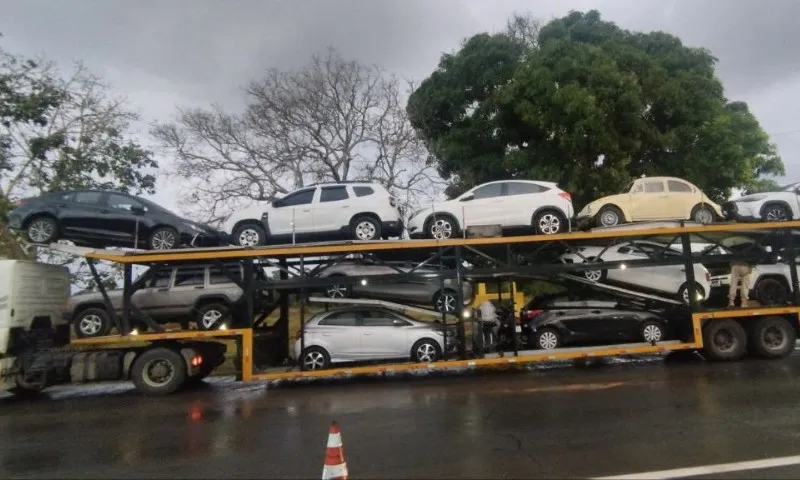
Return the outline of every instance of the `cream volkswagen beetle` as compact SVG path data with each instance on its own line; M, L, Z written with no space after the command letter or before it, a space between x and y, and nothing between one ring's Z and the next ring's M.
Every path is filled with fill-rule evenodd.
M632 182L620 194L603 197L588 204L577 215L578 225L592 224L598 227L609 227L625 223L642 221L686 220L707 224L723 217L722 208L705 195L699 188L685 180L673 177L643 177Z

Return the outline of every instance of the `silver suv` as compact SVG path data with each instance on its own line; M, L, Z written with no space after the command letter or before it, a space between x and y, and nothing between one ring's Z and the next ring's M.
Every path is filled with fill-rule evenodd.
M445 279L443 289L439 279L434 276L439 270L432 267L420 267L413 271L415 275L431 275L431 277L407 282L392 282L370 283L367 278L365 283L353 285L332 285L326 289L326 295L330 298L342 298L352 296L379 299L404 303L411 303L434 307L438 312L453 313L456 309L456 301L457 283L452 279ZM324 269L319 276L323 278L348 277L367 277L373 275L386 275L397 274L399 270L403 272L409 272L416 266L412 263L400 262L377 263L367 258L339 262ZM463 280L462 296L464 306L470 305L473 301L474 291L472 283Z
M132 303L158 323L181 322L186 329L191 321L196 322L199 329L205 330L218 328L220 319L243 294L239 286L230 280L218 265L188 265L162 269L150 278L145 286L137 290L132 297ZM113 326L113 321L107 310L101 292L90 292L71 296L68 302L65 317L72 322L75 334L80 338L103 336L108 334ZM117 314L121 313L122 301L122 290L112 290L107 292ZM226 265L228 272L242 274L242 267L238 264Z

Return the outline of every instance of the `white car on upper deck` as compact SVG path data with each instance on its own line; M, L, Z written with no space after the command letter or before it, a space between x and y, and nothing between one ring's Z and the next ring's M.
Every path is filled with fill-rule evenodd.
M411 238L428 238L445 239L457 236L468 227L486 225L500 225L504 232L515 230L533 230L538 234L552 234L570 232L570 219L574 213L570 194L559 188L556 183L540 181L522 180L504 180L485 183L475 187L454 199L435 204L412 213L408 221L408 230Z
M402 217L397 201L383 185L371 182L339 182L318 184L298 189L278 199L235 212L223 222L222 230L231 236L231 240L235 245L244 246L263 245L269 243L293 243L340 238L368 241L402 235L403 228Z
M725 203L722 207L725 218L729 220L746 221L764 221L769 222L795 220L800 219L800 181L780 188L775 191L758 193L744 196Z

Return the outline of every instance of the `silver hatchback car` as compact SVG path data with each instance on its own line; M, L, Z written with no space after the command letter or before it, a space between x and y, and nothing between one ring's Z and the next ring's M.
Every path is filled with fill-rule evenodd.
M307 370L325 369L336 363L340 363L410 358L418 362L432 362L441 358L444 351L451 352L456 348L455 326L445 326L437 322L423 322L384 308L364 307L352 307L321 312L315 315L305 324L305 348L301 353L301 340L299 331L293 346L293 358L304 365Z

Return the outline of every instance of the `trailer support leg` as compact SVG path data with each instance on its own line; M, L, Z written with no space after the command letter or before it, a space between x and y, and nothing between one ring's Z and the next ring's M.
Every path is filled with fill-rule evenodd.
M694 273L694 264L691 246L691 240L689 234L680 234L684 258L685 262L684 266L687 283L687 290L690 310L693 314L698 311L697 291L696 288L697 283ZM707 296L710 292L704 292Z
M101 278L96 268L95 261L92 259L87 259L87 264L97 287L103 298L106 310L111 317L114 324L118 331L122 333L122 324L119 316L116 312L104 286Z
M798 285L798 278L796 262L795 243L793 233L791 229L788 229L784 231L787 237L786 241L787 247L787 256L788 254L787 262L789 266L790 280L791 280L792 304L796 306L799 304L800 300L798 293L800 289Z
M303 355L305 350L305 313L306 291L305 287L301 287L300 292L299 318L300 328L300 353L298 356L298 360L300 364L301 370L305 370ZM306 276L304 264L304 256L300 255L300 266L301 274L304 278Z
M458 350L459 358L462 360L466 359L466 336L464 318L463 278L461 270L462 269L461 248L457 246L454 250L456 266L456 300L457 304L455 308L455 312L458 318L457 321Z

